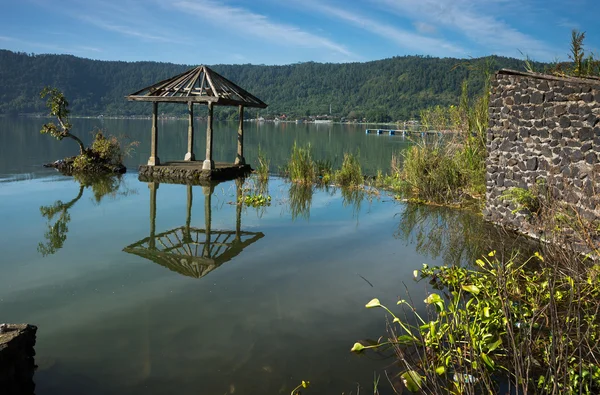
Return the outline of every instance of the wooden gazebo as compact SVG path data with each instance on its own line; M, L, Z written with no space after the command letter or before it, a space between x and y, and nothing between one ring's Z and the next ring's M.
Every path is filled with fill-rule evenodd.
M262 232L241 231L241 204L236 204L236 225L235 230L212 230L212 214L211 199L214 189L211 185L202 187L204 195L204 228L191 227L192 207L192 186L187 184L187 212L185 225L160 233L156 233L156 197L159 183L151 181L148 185L150 190L150 235L124 248L123 251L145 258L180 274L195 278L201 278L238 255L247 247L265 236ZM237 202L242 195L242 181L238 179L236 183Z
M245 160L243 150L243 117L244 107L266 108L267 104L206 66L200 66L140 90L127 96L128 101L148 101L153 103L151 146L151 153L148 162L148 166L156 166L161 164L158 155L158 128L157 124L158 110L158 103L188 103L188 137L187 152L184 157L184 161L195 161L195 155L193 151L194 135L193 104L204 104L208 106L208 122L206 134L206 157L202 165L202 170L212 170L216 167L212 157L213 127L213 106L218 105L239 107L239 122L237 138L237 155L235 161L235 165L245 165Z

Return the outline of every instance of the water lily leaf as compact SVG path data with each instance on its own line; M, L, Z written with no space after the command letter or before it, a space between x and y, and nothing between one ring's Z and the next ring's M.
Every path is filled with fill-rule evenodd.
M461 286L463 290L471 293L475 295L477 295L480 293L480 289L477 286L473 285L463 285Z
M365 349L365 348L361 343L357 342L353 345L353 346L350 351L359 353Z
M381 306L380 302L378 298L375 298L370 301L370 302L365 305L366 308L370 308L379 307Z
M407 389L412 392L417 392L421 389L422 383L422 378L415 370L411 370L406 372L401 375L402 380Z

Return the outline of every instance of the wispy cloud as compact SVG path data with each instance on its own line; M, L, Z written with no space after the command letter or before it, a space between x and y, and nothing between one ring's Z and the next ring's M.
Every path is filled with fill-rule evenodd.
M552 50L547 44L518 30L502 20L494 17L493 9L507 6L507 0L422 0L418 1L408 0L371 0L374 2L395 13L400 16L421 20L425 20L431 23L451 29L462 34L471 41L485 47L489 48L489 52L513 56L520 50L542 60L552 59Z
M181 43L183 40L178 40L165 36L146 33L131 27L123 26L121 25L103 21L99 19L85 15L76 15L77 18L83 21L105 30L119 33L125 35L138 38L149 41L168 43Z
M464 55L466 52L463 48L457 45L441 39L429 37L392 26L378 20L371 19L363 15L345 10L340 8L313 2L306 3L312 8L325 14L353 24L364 29L394 42L398 45L405 49L411 50L417 53L434 53L442 55Z
M169 5L181 11L201 18L202 22L213 26L235 32L241 35L248 35L289 46L326 49L349 58L357 58L354 54L344 46L329 39L306 31L292 25L274 22L266 16L251 11L241 7L230 6L211 0L202 0L192 1L186 0L184 1L175 1Z

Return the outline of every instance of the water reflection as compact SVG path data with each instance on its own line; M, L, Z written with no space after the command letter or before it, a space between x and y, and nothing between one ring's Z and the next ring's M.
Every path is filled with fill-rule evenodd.
M180 274L195 278L201 278L241 253L243 249L265 236L262 232L250 232L241 230L241 216L242 204L240 203L243 181L236 179L236 230L213 230L211 226L212 218L212 209L211 202L214 189L214 185L202 186L202 191L204 195L204 213L205 225L204 229L191 227L193 195L193 185L186 185L187 193L186 220L185 225L156 234L156 197L159 183L152 182L147 185L150 191L150 232L149 236L124 248L123 251L143 257Z
M292 219L294 221L298 218L302 218L306 220L310 219L310 210L312 203L314 185L310 184L291 183L289 190L289 207Z
M525 252L524 256L535 251L535 244L520 235L513 233L484 221L476 213L454 209L426 205L408 204L405 209L400 215L400 221L394 236L414 245L417 252L433 259L442 258L445 265L458 265L464 262L472 263L486 251L496 250L500 254L510 255L515 251L520 250Z
M67 202L59 200L50 205L41 206L39 209L42 216L47 219L47 229L44 235L45 241L38 244L38 252L43 256L47 256L55 253L62 248L67 238L68 228L68 223L72 220L69 211L83 196L84 189L90 187L93 194L93 199L96 204L100 203L106 195L115 198L118 194L125 195L136 192L127 188L123 191L119 192L123 179L121 175L95 177L80 175L72 177L79 182L79 192L74 198Z

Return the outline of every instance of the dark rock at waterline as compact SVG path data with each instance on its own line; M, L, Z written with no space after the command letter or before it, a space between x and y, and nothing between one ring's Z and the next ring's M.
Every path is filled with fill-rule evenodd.
M87 165L85 172L87 174L99 175L108 174L124 174L126 171L126 167L122 164L112 164L98 159ZM62 159L42 165L45 167L50 168L54 168L62 173L66 175L72 175L75 171L73 168L73 164L76 157L71 157Z
M13 324L3 324L0 333L0 393L8 395L16 394L21 395L25 395L34 394L35 386L33 378L36 367L34 359L37 327L32 325L24 324L15 325Z

